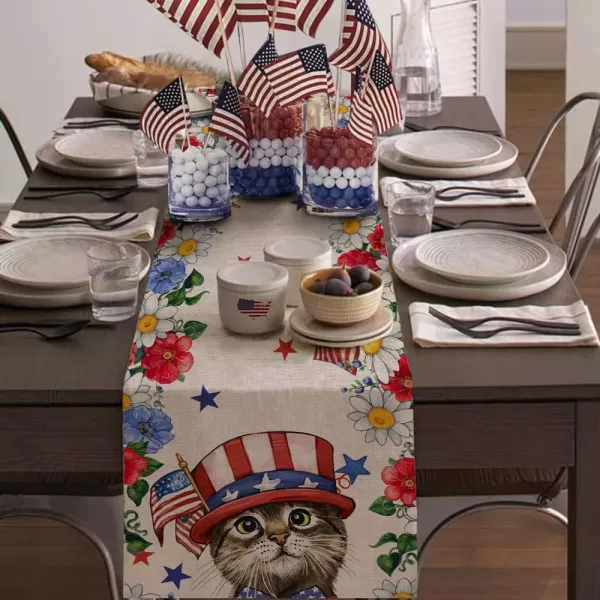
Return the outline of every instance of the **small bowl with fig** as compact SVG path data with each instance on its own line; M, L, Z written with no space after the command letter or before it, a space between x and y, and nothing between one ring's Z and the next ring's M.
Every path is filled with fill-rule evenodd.
M316 320L329 325L344 326L361 322L373 316L380 306L383 288L383 281L381 277L363 265L359 265L348 269L344 267L333 267L316 271L303 278L300 287L300 292L305 310Z

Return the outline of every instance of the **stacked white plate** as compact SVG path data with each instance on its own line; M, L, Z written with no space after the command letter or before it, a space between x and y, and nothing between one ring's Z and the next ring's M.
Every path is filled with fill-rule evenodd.
M518 158L518 149L506 140L486 133L447 129L449 130L426 131L403 134L386 139L379 144L379 161L388 168L399 173L420 177L444 179L465 179L488 175L509 168Z
M480 301L506 301L525 297L544 291L559 281L566 269L566 256L562 250L550 242L535 239L530 236L494 229L467 229L430 234L416 238L396 250L392 259L393 269L401 280L417 289L444 297Z
M52 308L72 306L90 303L87 263L87 251L90 246L100 241L106 241L102 237L87 236L57 236L16 241L0 246L0 303L15 306L33 308ZM150 255L143 249L143 265L140 279L144 278L150 267L151 262Z

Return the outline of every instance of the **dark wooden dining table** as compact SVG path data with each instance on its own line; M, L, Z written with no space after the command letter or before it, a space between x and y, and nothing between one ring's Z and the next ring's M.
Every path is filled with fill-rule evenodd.
M404 342L413 377L415 406L415 432L418 469L535 468L569 468L569 504L568 557L569 600L600 600L600 520L595 512L600 504L600 348L423 349L413 344L408 308L412 302L441 302L434 297L403 285L396 277L395 286ZM122 383L135 328L135 319L112 326L89 327L65 343L46 343L33 336L0 335L0 493L41 494L108 495L122 493L122 455L121 422ZM417 121L423 126L450 125L490 130L498 127L484 98L446 98L441 115ZM543 223L538 207L441 208L439 215L453 219L484 216L512 221ZM32 201L19 198L15 208L25 211L110 212L115 206L89 196L76 196L53 201ZM567 274L551 290L512 304L571 304L581 297ZM164 210L167 200L165 188L138 191L120 201L123 210L139 210L154 205ZM105 116L101 109L89 98L78 98L67 116ZM1 306L0 319L28 319L32 311ZM38 166L30 183L66 182ZM519 176L519 169L515 165L495 178ZM150 253L156 248L157 238L144 245ZM380 167L380 177L393 174ZM65 313L76 315L83 309L75 308Z

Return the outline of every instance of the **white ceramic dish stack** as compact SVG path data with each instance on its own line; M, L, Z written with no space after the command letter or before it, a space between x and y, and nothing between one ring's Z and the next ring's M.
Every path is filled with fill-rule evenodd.
M89 167L103 168L123 166L134 162L135 158L133 146L133 131L111 130L92 130L58 138L54 144L54 148L57 153L74 163Z

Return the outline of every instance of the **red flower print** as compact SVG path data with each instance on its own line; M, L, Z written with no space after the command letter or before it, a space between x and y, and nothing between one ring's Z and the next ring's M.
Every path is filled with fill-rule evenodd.
M155 380L160 384L169 384L175 381L178 377L180 373L184 373L189 371L193 365L194 361L192 354L188 352L192 345L192 340L187 336L178 337L175 333L169 332L165 338L157 338L152 346L146 350L146 356L142 359L141 364L146 371L146 377L151 380Z
M372 248L377 252L382 255L386 255L387 253L384 236L384 232L381 224L378 224L372 232L367 237Z
M131 347L128 360L128 366L130 366L134 363L135 359L135 356L137 348L135 344Z
M158 241L157 248L160 249L164 246L165 243L175 237L175 226L169 221L164 221L162 231Z
M404 353L399 360L398 370L395 370L392 376L387 384L382 384L382 388L386 391L393 392L397 401L400 402L406 402L412 400L413 397L412 392L413 385L412 378L406 355Z
M383 469L381 475L382 480L387 486L384 491L384 494L387 499L393 502L398 500L406 506L413 506L416 496L415 463L414 458L404 458L397 461L394 466L388 466Z
M123 483L128 486L135 484L141 476L141 472L147 467L147 462L145 458L138 455L132 448L125 448L123 455L123 468L124 476Z
M349 268L359 265L364 265L374 271L380 270L376 263L376 259L367 251L363 251L355 249L348 252L341 254L338 259L338 265L345 265Z

